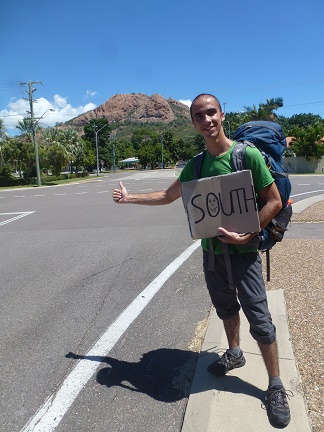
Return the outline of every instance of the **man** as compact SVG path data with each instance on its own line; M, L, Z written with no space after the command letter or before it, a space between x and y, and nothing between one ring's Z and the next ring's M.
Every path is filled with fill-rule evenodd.
M275 336L276 332L268 308L265 287L262 275L261 259L252 240L258 233L237 234L220 227L218 231L222 235L214 239L214 269L209 271L208 262L209 239L202 239L205 279L213 304L220 319L222 318L229 347L222 357L208 367L208 371L216 376L224 375L232 369L244 366L246 362L239 344L239 330L240 326L239 309L242 308L249 322L251 335L257 342L261 351L269 377L269 384L266 396L267 413L272 424L280 427L287 426L290 421L290 414L286 392L279 375L278 353ZM214 95L202 94L196 97L192 103L190 110L193 125L205 140L207 151L202 165L201 178L231 173L235 170L231 158L234 143L225 134L221 123L226 119L219 101ZM265 164L259 149L247 147L245 155L246 168L251 169L255 192L264 204L259 212L260 228L264 228L281 209L281 201L279 193L271 175ZM179 177L166 190L142 194L129 194L120 181L120 189L113 190L113 198L116 203L128 203L144 205L164 205L172 202L180 197L180 190L182 182L194 180L194 164L193 159L186 164ZM225 261L222 252L222 243L228 245L235 288L229 286Z

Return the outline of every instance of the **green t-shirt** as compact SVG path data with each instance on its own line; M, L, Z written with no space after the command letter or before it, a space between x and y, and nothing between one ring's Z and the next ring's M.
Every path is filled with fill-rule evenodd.
M251 169L254 187L256 194L262 189L272 184L274 180L264 161L263 156L257 148L252 148L247 146L244 158L247 169ZM206 152L201 171L201 178L209 177L231 173L235 171L232 159L232 152L235 142L224 155L212 157L206 150ZM194 180L194 159L192 158L186 165L179 176L179 179L182 183ZM257 250L241 246L228 244L230 254L231 253L244 253ZM215 254L221 254L222 252L220 240L214 239ZM202 239L202 248L209 251L209 239Z

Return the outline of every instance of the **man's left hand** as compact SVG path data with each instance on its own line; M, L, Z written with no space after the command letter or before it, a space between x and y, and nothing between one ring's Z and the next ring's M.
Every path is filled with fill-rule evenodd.
M249 242L255 237L256 237L257 233L247 233L239 234L235 232L231 232L219 226L217 238L218 237L221 242L228 244L232 244L243 245Z

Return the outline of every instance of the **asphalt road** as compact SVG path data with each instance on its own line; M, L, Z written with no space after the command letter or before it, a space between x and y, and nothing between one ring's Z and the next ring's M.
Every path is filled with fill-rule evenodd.
M180 200L168 206L155 207L115 205L110 196L121 177L130 192L165 189L175 178L175 170L110 175L84 183L53 187L0 190L0 246L1 296L0 373L1 390L0 411L0 432L29 431L103 431L108 432L179 431L197 355L189 349L194 340L198 323L207 318L210 306L201 271L201 251L198 247L165 282L156 279L178 257L193 244L189 234L186 217ZM292 176L294 201L324 193L324 176ZM47 418L42 411L35 421L35 415L42 406L47 413ZM72 374L81 364L83 369L78 376ZM40 426L26 426L30 419Z

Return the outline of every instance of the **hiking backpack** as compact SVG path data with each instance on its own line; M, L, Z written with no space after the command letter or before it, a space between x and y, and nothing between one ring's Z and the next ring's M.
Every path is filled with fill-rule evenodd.
M266 252L267 264L267 280L270 281L270 262L269 251L276 243L282 240L292 215L291 199L289 199L291 191L291 184L287 174L284 169L282 163L282 156L287 147L286 138L280 125L274 122L268 121L252 121L244 124L237 128L233 135L233 140L237 142L232 151L232 160L236 171L247 169L244 158L245 152L247 146L258 148L263 156L266 164L273 177L281 198L282 204L282 209L265 228L260 231L259 238L258 250ZM200 178L201 169L206 150L194 157L194 173L195 179ZM258 202L259 209L262 208L262 203Z

